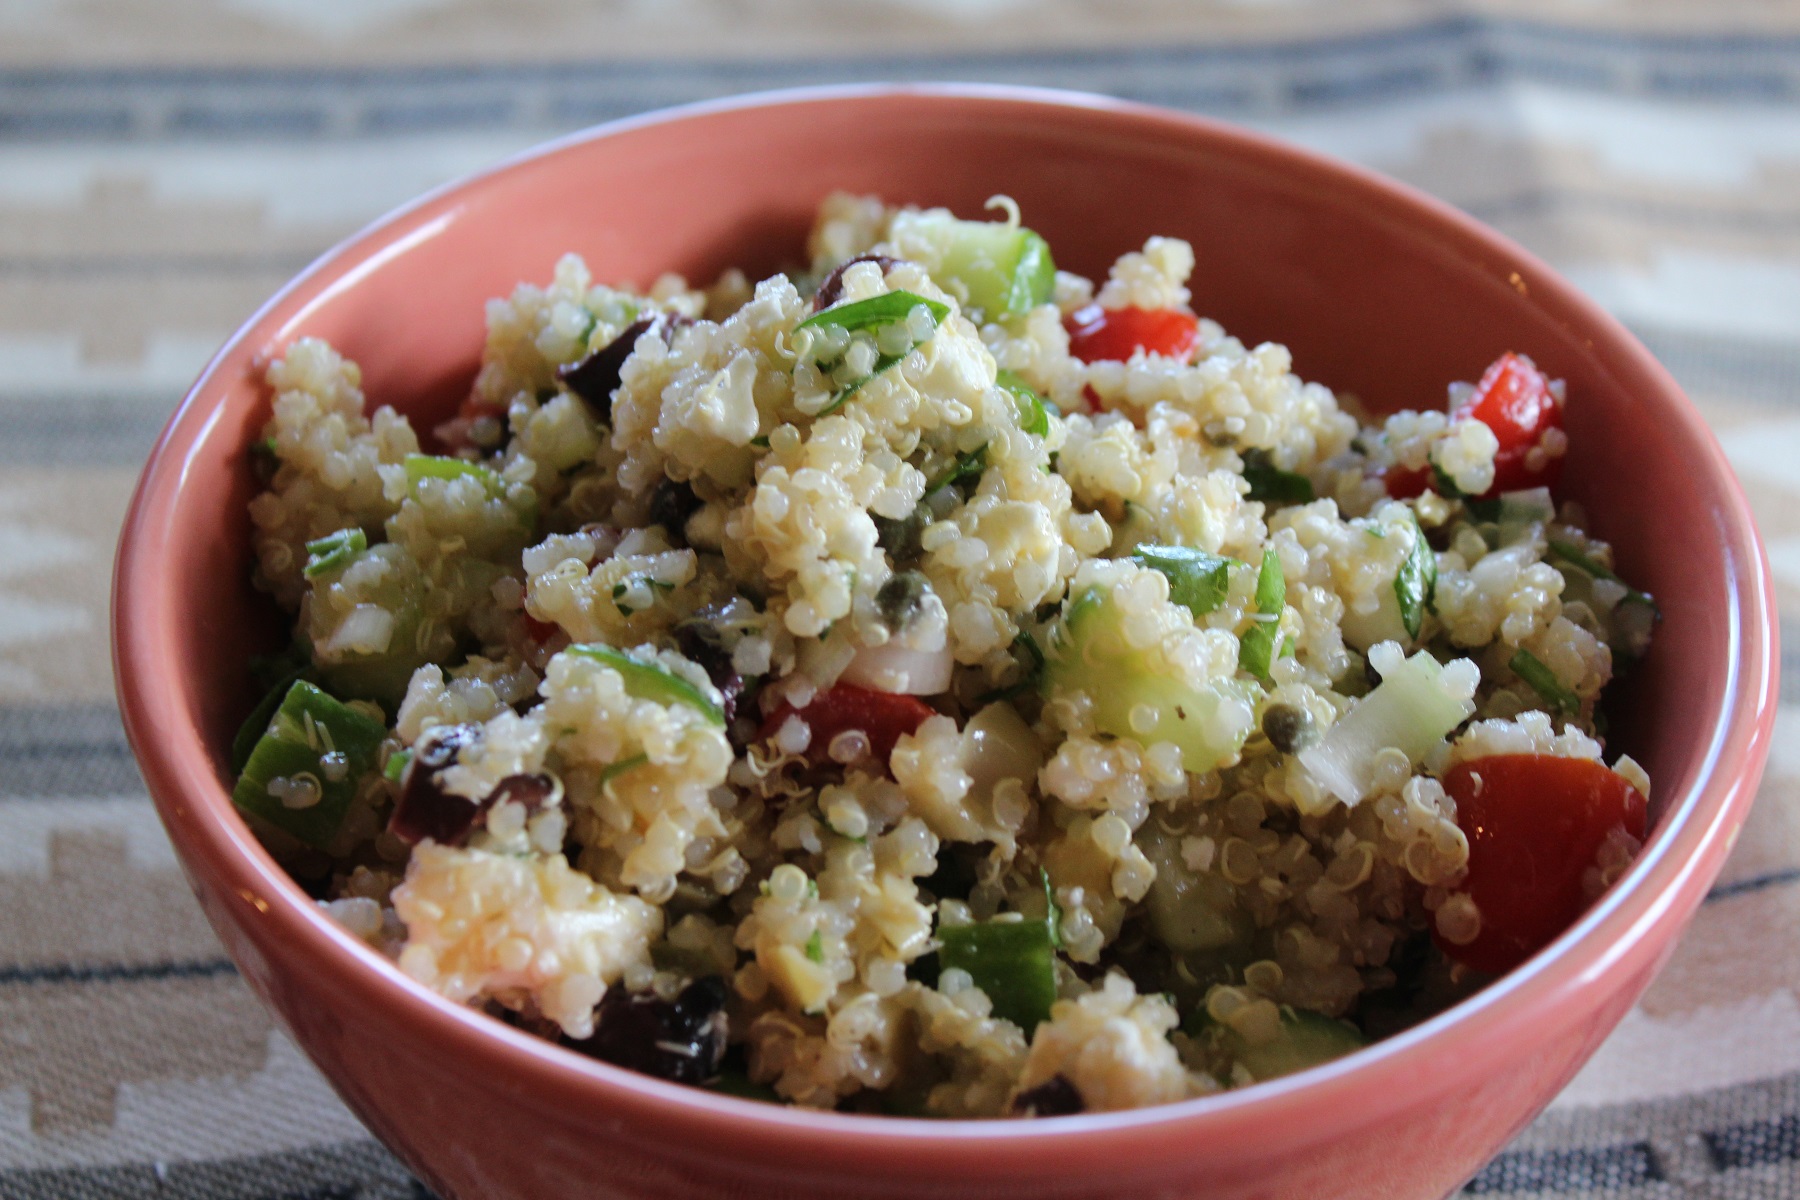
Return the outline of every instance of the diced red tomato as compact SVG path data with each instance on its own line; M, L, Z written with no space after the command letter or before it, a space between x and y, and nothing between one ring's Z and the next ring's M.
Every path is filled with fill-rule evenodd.
M1449 958L1483 972L1500 973L1529 958L1573 924L1587 907L1581 880L1611 829L1621 826L1634 837L1643 838L1646 819L1646 798L1619 775L1596 761L1545 755L1519 754L1491 756L1459 763L1444 776L1444 786L1457 803L1457 822L1471 844L1465 889L1481 913L1481 931L1473 942L1459 946L1435 934L1438 945Z
M548 643L561 631L561 627L557 623L540 621L528 613L524 613L524 623L527 637L533 642L542 645Z
M1085 362L1128 360L1137 350L1180 360L1189 358L1199 341L1198 320L1193 314L1177 309L1146 309L1138 308L1104 309L1095 303L1078 310L1065 319L1065 325L1069 332L1071 353Z
M1529 359L1508 351L1492 363L1479 381L1473 394L1451 414L1453 419L1476 418L1493 430L1500 445L1495 458L1495 482L1485 495L1543 486L1553 488L1560 476L1561 457L1550 457L1535 471L1525 461L1547 430L1562 427L1562 410L1550 392L1548 380Z
M1389 467L1381 476L1387 494L1393 499L1413 499L1431 487L1435 478L1430 465L1414 469L1399 467Z
M790 717L796 716L810 728L811 737L806 754L813 762L831 762L828 752L832 740L844 731L859 730L868 738L872 757L885 765L899 736L914 732L935 710L914 696L885 693L849 684L839 684L816 695L803 709L784 703L764 720L757 740L772 739Z

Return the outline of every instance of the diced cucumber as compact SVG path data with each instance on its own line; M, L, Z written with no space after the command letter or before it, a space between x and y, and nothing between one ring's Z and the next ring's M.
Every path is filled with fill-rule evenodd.
M723 709L695 684L654 662L646 662L624 652L600 643L570 645L565 652L598 661L620 673L628 693L637 698L664 704L684 704L697 710L712 724L723 726L725 721Z
M302 675L301 670L292 670L285 673L270 689L245 720L233 740L231 763L233 771L242 772L273 717L293 685Z
M1655 625L1661 620L1661 613L1652 596L1627 584L1615 573L1570 542L1553 539L1548 542L1549 555L1566 580L1562 599L1565 606L1577 602L1585 603L1603 625L1602 635L1616 654L1628 660L1640 658L1647 652ZM1624 595L1609 607L1594 598L1594 583L1599 580L1609 581L1625 589Z
M985 320L995 320L1024 313L1050 300L1056 270L1047 241L1032 230L1002 222L960 220L942 212L902 213L894 217L891 233L903 252L920 260L932 278Z
M1198 773L1209 771L1237 755L1253 725L1260 689L1245 679L1216 680L1197 690L1175 673L1176 669L1156 652L1132 649L1123 632L1125 617L1107 590L1093 587L1067 604L1061 621L1052 629L1044 679L1048 687L1084 692L1092 699L1094 723L1101 732L1135 739L1145 746L1168 741L1180 749L1185 770ZM1132 722L1133 712L1149 718L1142 729Z
M404 457L403 464L409 489L416 492L422 482L429 480L450 481L467 477L479 482L491 499L509 500L509 492L506 484L499 474L485 465L453 457L411 454ZM528 491L526 504L514 510L518 520L528 531L536 528L537 502L535 493Z
M1222 604L1229 591L1229 571L1237 560L1186 547L1140 543L1130 555L1135 562L1158 571L1169 580L1171 600L1186 608L1197 617L1213 612Z
M1548 488L1541 487L1502 493L1499 498L1496 519L1499 545L1503 547L1514 544L1554 519L1555 514L1554 503Z
M1475 709L1473 699L1455 694L1443 679L1444 669L1427 651L1419 651L1387 674L1382 683L1358 701L1312 746L1301 752L1298 759L1319 783L1348 806L1358 803L1370 790L1373 759L1383 748L1398 748L1416 765Z
M1054 967L1054 935L1048 920L1011 922L991 922L939 928L939 970L958 968L966 971L992 1002L994 1015L1013 1021L1029 1035L1041 1021L1046 1020L1057 997Z
M1220 1045L1259 1082L1290 1074L1334 1060L1367 1045L1364 1037L1353 1025L1311 1011L1282 1007L1279 1034L1271 1041L1253 1044L1229 1027L1215 1026Z
M248 758L233 790L234 805L316 848L324 849L335 837L363 776L373 769L378 749L386 733L382 725L303 680L293 682Z
M403 696L415 668L454 651L455 635L446 625L425 617L428 585L415 562L397 545L385 543L351 554L310 581L314 593L306 610L305 634L313 648L313 659L324 682L338 695L375 700L391 707ZM354 584L345 581L353 566L370 558L382 560L356 572ZM457 569L473 571L478 565L498 569L470 560Z

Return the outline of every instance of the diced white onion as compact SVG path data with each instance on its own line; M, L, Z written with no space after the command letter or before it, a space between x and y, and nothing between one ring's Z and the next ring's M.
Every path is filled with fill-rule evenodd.
M923 651L903 647L894 639L882 645L860 648L839 677L845 682L891 694L934 695L948 690L954 661L951 650L947 645L937 650Z

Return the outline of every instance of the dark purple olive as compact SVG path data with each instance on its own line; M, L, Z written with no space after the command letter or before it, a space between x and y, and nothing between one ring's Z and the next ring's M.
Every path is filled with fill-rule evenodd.
M481 807L473 801L445 790L440 783L441 773L456 762L459 749L480 739L481 727L472 723L431 728L416 743L401 780L399 795L389 825L389 832L411 844L428 839L447 845L463 845L473 828Z
M672 541L679 545L685 545L685 531L688 520L701 506L701 502L689 484L664 477L652 490L649 507L649 523L661 526Z
M710 679L723 697L725 719L728 724L735 718L737 701L746 689L746 682L733 666L732 656L715 621L709 614L709 606L678 624L674 631L678 649L687 658L706 671Z
M623 366L641 335L658 325L663 319L661 314L654 314L634 322L608 344L573 363L557 368L557 378L587 404L596 419L603 424L610 424L612 394L620 385Z
M857 263L872 262L880 266L884 274L902 261L888 256L871 254L866 254L848 260L837 267L826 276L815 293L813 300L813 309L816 313L835 303L841 298L843 290L842 276L847 268Z
M673 1000L663 1000L651 992L629 993L621 986L609 990L600 1003L595 1033L587 1039L568 1043L575 1049L597 1059L673 1082L700 1085L716 1077L725 1051L728 1031L724 1006L729 992L721 976L706 976L687 985Z
M480 807L484 810L505 803L516 803L521 805L530 813L535 813L547 805L556 792L556 782L551 776L544 774L516 774L502 778Z
M1047 1117L1079 1114L1084 1111L1085 1105L1081 1094L1065 1076L1058 1074L1041 1084L1018 1094L1014 1100L1012 1109L1014 1116L1033 1117Z

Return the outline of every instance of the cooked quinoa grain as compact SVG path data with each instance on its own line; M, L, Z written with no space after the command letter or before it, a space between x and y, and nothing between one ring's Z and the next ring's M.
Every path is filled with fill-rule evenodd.
M264 668L274 689L240 736L237 805L334 919L440 993L633 1070L806 1106L932 1116L1047 1116L1167 1103L1302 1070L1438 1011L1541 947L1628 868L1642 842L1649 777L1628 757L1606 766L1600 695L1646 649L1658 614L1557 496L1565 389L1513 353L1450 392L1446 409L1363 421L1273 344L1249 347L1190 311L1194 248L1161 236L1121 256L1105 281L1063 273L1008 199L991 223L837 194L823 202L802 272L696 288L670 275L644 289L597 284L577 256L488 306L483 364L459 413L425 430L362 392L359 368L319 340L300 339L268 368L267 485L252 502L256 583L292 618L293 651ZM1529 880L1492 864L1535 854L1549 838L1564 850L1562 876Z

